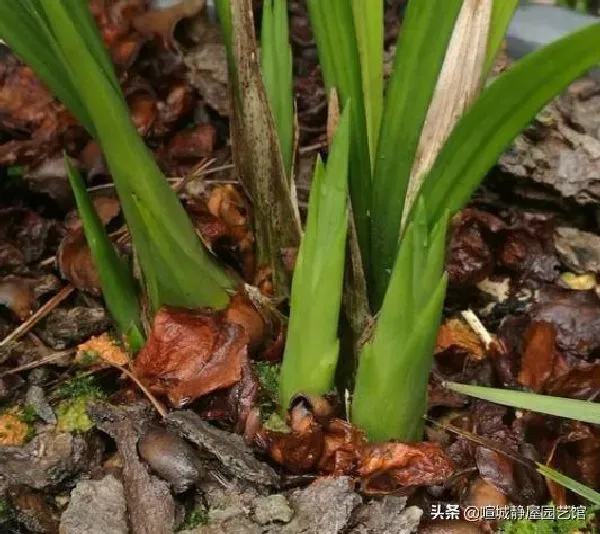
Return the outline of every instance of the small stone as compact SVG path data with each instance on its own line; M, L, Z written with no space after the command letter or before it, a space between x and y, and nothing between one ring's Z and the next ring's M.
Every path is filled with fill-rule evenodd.
M73 435L68 433L56 432L53 426L38 433L26 446L6 446L0 447L0 474L11 484L23 484L38 489L59 484L64 480L92 467L101 457L103 450L102 445L93 441L90 437Z
M153 428L146 432L138 444L138 449L141 456L160 477L170 483L175 493L182 493L198 482L204 476L204 468L194 448L180 437L163 429Z
M555 229L554 240L554 246L561 260L566 266L577 274L592 273L600 273L600 236L596 234L569 227L559 227Z
M294 517L288 524L279 526L269 532L285 534L319 533L336 534L347 531L352 514L355 509L362 501L361 497L353 491L351 478L347 477L324 477L317 480L306 488L294 491L289 498L295 513Z
M61 517L59 534L128 534L128 529L125 498L123 485L110 474L99 480L86 480L80 481L71 493L71 498L67 508Z
M284 495L279 494L275 494L269 496L257 498L254 502L254 517L256 522L262 525L275 522L288 523L290 522L293 516L293 512Z
M45 395L43 388L37 385L32 385L27 391L25 399L26 404L34 410L36 415L46 423L49 424L57 424L57 419Z
M361 507L356 514L357 525L350 531L350 534L378 534L382 533L391 534L408 534L417 531L423 511L415 506L406 507L407 497L391 496L386 496L379 501L373 501Z

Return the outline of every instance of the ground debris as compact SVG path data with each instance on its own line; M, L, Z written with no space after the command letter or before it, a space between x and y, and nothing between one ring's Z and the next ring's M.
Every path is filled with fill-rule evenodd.
M0 471L5 479L12 484L23 484L37 489L41 489L56 485L73 476L88 470L98 463L103 450L101 443L91 435L78 435L54 431L54 427L47 427L39 432L28 444L20 447L12 446L0 446Z
M555 229L554 242L555 247L563 264L570 269L577 273L600 273L600 236L591 232L587 232L571 227L559 227Z
M148 418L145 407L135 406L118 408L104 403L97 402L89 404L88 413L98 428L109 435L114 439L123 462L123 483L129 516L133 534L165 534L173 532L175 525L175 504L167 483L156 477L149 474L146 468L141 462L138 456L137 446L140 435L140 427Z
M25 528L29 532L37 534L54 534L57 532L58 522L49 498L44 493L34 490L23 485L9 487L7 494L11 506L13 519L18 524Z
M34 329L36 334L46 343L55 350L63 350L83 342L91 337L107 330L111 325L111 321L107 311L104 307L89 307L78 306L69 308L57 308L51 311Z
M546 106L538 115L530 127L515 141L513 145L499 160L499 168L522 182L549 188L564 198L573 200L579 204L597 203L600 198L600 140L598 136L598 116L600 116L600 97L597 84L588 78L576 82L561 96Z
M245 443L241 436L225 432L205 422L196 414L190 411L175 411L168 416L168 423L184 437L205 451L211 454L218 460L220 469L229 475L259 486L266 486L270 487L277 486L279 482L279 478L273 469L256 458L253 452Z
M99 480L81 480L71 492L69 505L60 518L59 534L128 534L129 530L127 522L126 507L123 485L110 474Z

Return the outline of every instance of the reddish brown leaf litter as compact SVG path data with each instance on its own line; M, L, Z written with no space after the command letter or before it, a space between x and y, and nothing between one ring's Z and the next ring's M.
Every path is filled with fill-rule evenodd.
M298 403L289 412L290 432L275 432L262 428L254 437L255 442L277 462L293 472L316 472L326 474L355 476L361 483L361 491L366 494L383 494L406 491L418 486L442 484L454 473L454 464L438 444L426 442L406 443L395 442L379 443L367 443L364 433L358 428L343 420L333 417L331 411L320 417L302 403Z
M530 388L536 392L540 392L545 381L551 376L554 364L555 355L554 352L555 330L551 325L544 323L533 323L529 328L525 334L525 348L521 365L521 370L518 376L519 383Z
M86 238L82 229L78 229L68 234L62 241L57 252L57 261L62 277L70 282L76 288L99 296L101 292L100 278L87 243Z
M485 357L486 350L480 337L466 324L461 319L453 318L445 321L441 326L438 333L435 351L436 354L446 351L460 351L465 353L476 361Z
M169 308L162 308L156 314L148 341L136 360L135 365L136 374L155 394L166 395L173 407L181 407L210 392L232 386L240 380L243 366L248 359L248 335L243 327L226 321L222 314L208 311L197 311Z
M17 318L23 321L31 315L35 301L35 295L33 289L33 280L13 276L0 279L0 305L5 306L11 310Z
M255 265L254 244L254 236L249 215L249 204L245 198L235 186L228 184L214 187L202 198L198 198L187 204L186 208L203 240L212 250L230 258L237 267L246 281L251 282L254 276Z

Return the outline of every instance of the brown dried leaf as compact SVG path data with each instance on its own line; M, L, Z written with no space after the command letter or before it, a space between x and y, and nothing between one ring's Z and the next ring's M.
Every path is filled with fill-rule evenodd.
M12 276L8 276L0 280L0 305L8 308L22 321L28 318L32 313L35 300L35 296L32 285L33 285L33 280Z
M439 353L448 350L458 350L466 353L472 358L476 360L483 359L486 354L486 350L479 336L466 324L461 320L457 318L452 318L445 321L439 329L436 344L435 353Z
M192 17L199 13L203 8L205 4L205 0L183 0L174 3L169 7L155 10L136 16L133 20L133 27L142 34L153 37L157 35L167 47L175 47L175 42L173 34L176 26L183 18Z
M156 98L147 92L139 91L128 97L127 101L130 109L131 119L135 126L141 136L146 136L150 131L158 116L158 108Z
M101 291L100 278L92 257L91 251L87 243L83 229L78 229L67 234L61 242L57 252L57 261L62 277L67 280L75 287L80 290L89 292L95 295L100 295Z
M522 385L529 387L535 392L541 392L547 379L552 375L555 358L554 349L554 344L556 333L555 329L549 323L540 323L534 322L529 327L525 334L525 348L521 364L521 370L518 376L518 382Z
M389 442L387 443L367 445L361 452L359 473L362 479L363 491L368 494L387 493L416 486L441 484L454 473L454 464L438 444L427 442L404 443Z
M255 263L254 246L254 235L248 214L248 207L246 201L235 187L230 185L216 187L212 189L207 199L198 200L187 204L186 209L203 241L210 249L217 253L221 253L230 259L229 263L237 263L245 280L251 282L254 276Z
M90 339L77 347L76 361L80 363L85 362L88 355L92 355L110 364L121 366L127 365L129 361L128 355L118 343L106 332L98 336L94 336Z
M204 311L195 311L171 308L161 308L156 315L148 341L135 362L135 369L138 376L153 392L167 396L173 407L181 407L202 396L216 390L232 386L241 379L243 366L247 359L248 335L243 327L227 322L221 314Z
M596 363L592 364L582 363L575 367L571 367L563 373L549 378L546 382L544 387L545 393L556 396L573 398L585 400L596 400L600 395L600 364Z
M452 223L451 237L447 253L446 268L451 283L458 285L473 285L485 279L492 271L494 264L494 256L493 251L488 243L488 234L496 229L505 226L503 222L489 214L471 209L465 209L456 216Z
M368 444L362 431L348 422L330 416L317 417L305 401L294 404L289 413L289 432L276 432L261 428L254 436L255 443L269 454L273 460L290 470L298 473L318 470L320 473L355 476L361 478L363 492L369 494L384 494L421 485L431 485L444 482L454 471L452 460L446 456L439 445L427 442L409 444L393 442L377 444Z
M530 310L529 317L532 321L545 322L553 325L556 330L556 346L564 355L579 359L587 359L594 358L600 352L600 301L594 292L570 291L549 287L540 291L538 303Z
M217 138L217 133L215 128L212 123L207 123L177 132L171 139L168 144L166 149L168 158L176 161L185 160L198 160L204 157L210 156L214 150Z

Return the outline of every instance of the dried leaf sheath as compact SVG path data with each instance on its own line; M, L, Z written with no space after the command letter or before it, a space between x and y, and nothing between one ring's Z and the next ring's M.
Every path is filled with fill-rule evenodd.
M233 157L240 180L254 206L258 265L266 265L272 269L275 295L284 297L289 294L290 275L283 261L282 252L288 249L298 247L300 239L300 223L284 167L276 126L261 77L258 60L251 0L219 0L218 5L228 51L233 102L233 116L230 122Z

